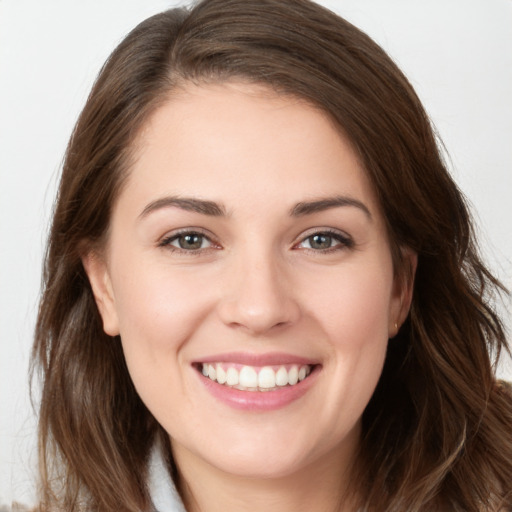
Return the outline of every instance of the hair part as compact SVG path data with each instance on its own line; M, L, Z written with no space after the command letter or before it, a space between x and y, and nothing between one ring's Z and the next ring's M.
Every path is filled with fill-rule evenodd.
M42 509L129 511L149 510L150 499L146 485L148 455L156 437L166 435L139 398L128 374L119 338L106 336L81 259L85 251L100 250L107 237L112 208L124 184L135 156L137 136L153 112L178 88L189 83L202 84L241 80L264 85L281 94L302 98L327 113L350 140L372 182L386 220L397 271L407 280L407 267L401 263L401 248L408 247L419 255L411 314L389 347L383 375L363 417L363 435L358 467L354 469L354 489L362 499L361 510L414 511L438 510L443 507L470 512L512 507L509 478L512 473L511 394L496 383L491 355L508 349L502 324L491 304L492 292L505 290L480 261L465 200L445 168L431 124L410 84L385 52L361 31L328 10L306 0L204 0L191 9L175 9L153 16L136 27L119 45L103 67L77 123L67 149L45 261L42 294L32 356L42 372L43 386L39 423Z

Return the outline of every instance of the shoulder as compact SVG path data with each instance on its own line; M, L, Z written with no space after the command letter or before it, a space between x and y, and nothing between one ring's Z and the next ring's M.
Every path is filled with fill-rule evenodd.
M510 382L502 380L498 380L497 383L498 386L502 388L509 390L507 391L512 391L512 382Z
M502 380L497 380L495 386L495 390L497 394L503 395L511 400L512 400L512 382L510 382Z
M17 502L13 502L10 506L6 505L0 504L0 512L35 512L36 509L23 505Z

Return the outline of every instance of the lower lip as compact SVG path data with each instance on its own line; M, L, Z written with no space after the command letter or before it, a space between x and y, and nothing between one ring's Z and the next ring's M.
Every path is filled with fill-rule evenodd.
M228 386L220 384L204 376L200 372L196 372L202 383L209 392L217 399L231 407L237 409L249 411L270 411L279 409L285 407L303 396L313 385L320 370L320 366L315 366L309 376L302 381L293 386L285 386L276 390L263 392L257 391L244 391L232 388Z

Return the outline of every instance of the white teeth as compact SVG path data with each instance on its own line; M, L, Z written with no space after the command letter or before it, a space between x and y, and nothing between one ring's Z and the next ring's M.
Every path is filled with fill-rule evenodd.
M227 369L227 378L226 383L230 386L234 386L239 384L239 374L238 372L235 368L231 367Z
M239 385L249 388L253 388L258 386L258 375L256 371L252 367L248 366L244 366L240 371L239 376Z
M276 375L274 371L271 367L263 367L260 371L258 375L258 386L265 389L274 388L276 385Z
M288 373L288 383L291 385L295 385L298 381L298 369L296 366L292 366Z
M218 383L223 384L226 382L227 378L226 373L220 364L216 366L216 371L217 379L216 379Z
M279 387L292 386L305 379L311 372L311 365L292 365L288 367L282 366L275 370L276 367L266 366L259 369L249 366L244 366L239 370L233 366L229 366L229 363L219 363L213 364L203 363L201 370L203 375L218 383L246 391L268 391L278 389Z
M281 366L277 372L276 373L276 385L279 386L284 386L288 385L288 373L285 367Z

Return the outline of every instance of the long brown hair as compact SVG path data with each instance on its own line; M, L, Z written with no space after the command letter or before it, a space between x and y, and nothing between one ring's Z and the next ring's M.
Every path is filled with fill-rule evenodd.
M140 400L129 378L119 339L105 334L81 260L83 252L102 245L108 234L110 212L130 168L134 140L149 116L178 85L239 79L267 85L280 94L298 96L328 113L353 144L374 186L388 226L397 272L405 272L398 247L408 247L419 253L411 315L391 342L381 380L364 414L361 450L353 482L363 511L502 510L512 507L512 398L495 380L495 359L507 346L503 326L493 307L495 295L505 291L480 260L465 200L446 170L432 126L409 82L383 50L361 31L328 10L306 0L204 0L191 9L173 9L144 21L124 39L105 64L82 111L68 146L49 239L33 357L44 379L39 422L42 509L122 511L150 510L150 499L146 485L148 453L162 430Z

